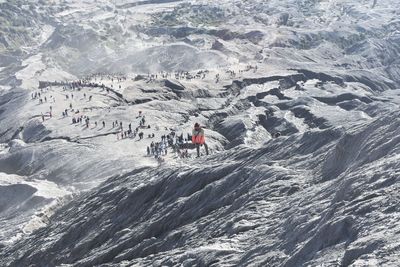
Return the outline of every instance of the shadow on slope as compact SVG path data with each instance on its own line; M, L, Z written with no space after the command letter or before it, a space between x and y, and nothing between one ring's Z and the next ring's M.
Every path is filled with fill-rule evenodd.
M367 127L353 129L352 133L345 133L336 129L319 130L271 140L263 147L255 150L239 146L234 149L202 159L197 162L189 161L189 166L177 168L173 167L137 169L130 174L112 177L96 189L78 198L57 212L51 219L52 223L3 252L0 263L18 266L45 262L52 265L71 264L78 266L91 266L105 264L116 267L122 262L143 265L155 263L162 265L194 264L209 265L221 262L244 265L299 266L309 263L328 262L335 264L350 264L363 255L382 250L385 243L380 237L363 240L365 233L380 230L372 214L382 215L382 206L393 193L387 196L378 191L395 184L390 177L381 182L378 177L369 178L375 166L389 167L399 171L399 163L385 165L385 158L393 162L398 151L400 119L397 112L377 120ZM325 258L335 252L335 263ZM344 157L337 157L339 149ZM227 240L231 240L229 246L224 245ZM387 210L388 214L395 211Z

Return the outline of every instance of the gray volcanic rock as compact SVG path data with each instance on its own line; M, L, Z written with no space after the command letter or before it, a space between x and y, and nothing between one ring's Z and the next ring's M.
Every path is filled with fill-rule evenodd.
M0 266L390 266L399 266L398 181L400 170L400 60L400 3L396 0L368 1L250 0L152 1L79 1L0 1ZM203 144L197 152L191 134L195 123L203 126L209 156Z
M183 85L178 82L173 82L169 80L165 80L164 82L165 86L169 88L174 91L184 91L185 89Z

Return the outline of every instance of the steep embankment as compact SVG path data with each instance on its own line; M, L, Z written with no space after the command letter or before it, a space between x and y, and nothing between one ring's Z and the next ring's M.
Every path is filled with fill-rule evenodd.
M396 218L398 202L396 196L396 182L400 167L398 160L399 113L390 113L366 126L352 129L346 133L338 129L316 130L272 140L259 149L239 147L233 151L221 153L202 160L199 165L190 160L184 166L149 169L140 169L125 175L112 177L98 188L77 198L56 213L48 226L36 232L30 239L22 241L2 253L2 263L17 266L45 262L56 265L67 263L78 266L133 264L146 265L154 264L159 265L252 265L287 266L329 263L334 265L365 264L373 262L379 265L396 263L399 250L392 242L399 227Z
M232 266L399 265L397 180L399 172L399 107L400 103L399 38L399 2L395 0L369 1L333 1L289 0L283 5L281 0L223 1L121 1L117 4L104 0L82 2L77 0L27 5L22 1L0 3L0 184L0 266L42 265L107 266L133 265L148 266ZM153 157L146 157L146 147L173 131L186 139L195 121L204 125L212 156L197 159L181 158L170 148L161 167ZM140 128L146 138L121 138L122 129L138 127L144 113L149 127ZM91 84L71 88L70 82L78 77ZM49 81L49 86L37 89L38 81ZM79 117L90 118L90 123L71 121ZM86 76L101 71L107 73Z

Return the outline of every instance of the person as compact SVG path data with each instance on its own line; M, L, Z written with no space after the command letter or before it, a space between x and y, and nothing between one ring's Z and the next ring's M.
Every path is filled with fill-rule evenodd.
M151 155L154 155L154 146L155 148L154 140L150 145L150 149Z
M195 144L197 153L197 157L200 157L200 146L204 145L206 152L207 156L209 154L208 147L208 146L205 142L204 129L198 124L200 123L195 123L194 128L192 131L192 143Z
M165 161L161 156L157 156L156 158L159 165L162 165Z

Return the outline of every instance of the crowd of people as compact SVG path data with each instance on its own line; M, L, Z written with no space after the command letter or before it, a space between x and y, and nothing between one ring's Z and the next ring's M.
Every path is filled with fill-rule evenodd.
M54 103L56 102L55 97L52 96L54 95L50 95L49 98L49 100L45 94L44 96L45 90L42 89L41 91L37 92L32 92L31 95L31 99L34 100L38 100L38 105L42 105L46 103ZM50 104L49 109L44 115L43 112L42 112L40 116L43 122L46 120L46 117L51 118L52 118L52 107Z
M71 118L72 125L81 125L85 128L89 128L91 124L94 125L93 129L101 125L101 129L105 129L107 124L111 126L111 133L115 133L117 141L129 138L133 139L137 138L137 142L144 139L144 131L150 131L147 135L147 139L152 139L150 145L147 146L146 155L155 158L160 164L164 161L163 157L168 155L169 149L180 158L190 158L189 149L197 148L197 157L199 157L199 146L205 145L207 155L208 153L208 148L204 141L204 131L200 133L202 138L196 140L197 133L193 132L191 136L189 133L185 139L183 132L178 136L175 131L166 127L164 132L170 131L168 134L162 134L159 141L153 140L157 137L154 131L159 131L160 127L157 125L151 126L148 122L143 112L139 111L136 117L138 125L132 127L132 122L126 123L122 121L114 120L107 122L103 120L92 122L91 118L75 107L75 101L82 101L91 102L94 97L86 92L79 92L89 84L89 87L96 87L92 82L87 83L87 79L69 83L57 82L52 82L50 86L58 86L62 87L65 98L66 106L62 111L62 118ZM55 98L51 94L48 98L49 87L45 87L36 92L32 93L32 100L39 100L39 105L46 103L55 103ZM52 117L52 105L46 114L42 114L42 120L45 121L45 116Z
M173 152L181 159L191 157L188 151L190 149L195 148L197 153L196 157L200 157L200 147L205 146L206 155L209 155L208 145L206 144L205 139L204 129L198 124L200 123L195 123L192 135L188 134L186 139L183 134L177 135L175 131L171 131L169 134L161 136L161 141L157 142L152 141L150 145L147 148L147 156L154 156L158 161L162 156L166 156L168 153L168 148L171 148Z
M132 121L126 124L121 121L115 120L108 122L104 120L92 122L90 117L74 107L74 101L77 101L77 95L82 89L93 88L98 88L107 93L113 93L122 98L122 94L115 88L121 89L121 83L127 81L128 77L120 73L113 74L101 73L96 73L78 80L69 82L63 81L55 81L51 82L39 81L39 91L32 93L32 100L37 100L39 106L48 103L56 104L55 96L46 94L52 86L61 87L65 95L65 101L69 102L62 112L62 118L71 117L72 125L83 125L83 128L90 128L91 122L95 129L99 124L103 127L99 129L105 129L106 125L110 125L111 133L115 133L117 140L139 137L137 141L143 140L146 137L144 131L154 129L147 123L145 115L140 111L136 118L139 119L139 124L132 128ZM168 155L169 148L181 158L185 158L190 157L189 149L196 149L198 158L200 155L200 147L204 146L207 156L209 152L204 137L204 129L200 125L196 124L191 135L189 133L185 139L182 134L178 136L173 130L168 134L162 135L159 141L152 140L146 151L147 156L153 156L158 160L163 156ZM148 73L147 76L140 75L149 82L161 79L166 79L173 78L179 80L205 79L210 72L207 70L201 70L196 72L181 71L171 72L160 72L153 74ZM53 112L51 104L49 110L40 116L44 122L48 118L52 118ZM251 70L257 71L257 66L248 65L243 69L239 70L239 74ZM79 99L89 102L93 101L93 96L83 92L83 98ZM237 75L235 71L230 69L225 71L231 79ZM154 131L147 134L147 139L152 139L156 138ZM221 79L220 74L215 74L215 82L218 83ZM134 81L138 79L139 75L131 79ZM157 124L154 128L157 130Z

